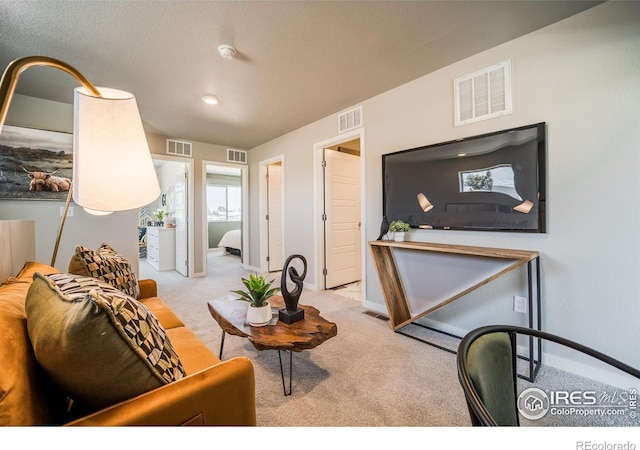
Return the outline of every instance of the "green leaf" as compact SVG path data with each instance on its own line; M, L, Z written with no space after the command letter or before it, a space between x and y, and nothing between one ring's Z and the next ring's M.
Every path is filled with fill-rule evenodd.
M239 300L248 301L253 307L259 307L263 306L267 303L268 299L281 290L278 288L270 288L275 280L273 279L267 282L265 276L259 276L256 274L250 274L248 278L241 278L242 282L247 289L247 291L237 290L233 290L232 292L240 296Z

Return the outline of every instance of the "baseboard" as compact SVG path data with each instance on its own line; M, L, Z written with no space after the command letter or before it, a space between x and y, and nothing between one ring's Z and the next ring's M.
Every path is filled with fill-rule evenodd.
M636 378L619 371L613 368L598 367L588 363L575 361L562 357L543 352L543 366L546 365L582 377L622 389L637 388L638 382Z
M365 300L361 303L364 308L377 313L385 316L388 317L388 313L386 307L383 305Z
M543 350L543 365L545 365L578 376L586 378L602 383L622 389L628 389L637 385L638 380L615 369L608 370L604 368L558 356L548 353ZM422 318L415 322L428 327L451 335L464 337L469 331L450 325L439 322L426 318ZM374 312L388 317L388 312L384 306L377 303L363 301L363 307ZM518 354L525 355L528 351L528 347L524 346L518 346Z

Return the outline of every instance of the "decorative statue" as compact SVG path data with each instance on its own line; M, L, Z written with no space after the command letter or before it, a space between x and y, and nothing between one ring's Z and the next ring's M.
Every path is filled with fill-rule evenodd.
M295 254L288 257L284 265L281 278L281 294L285 302L286 308L279 311L279 319L288 324L304 319L304 310L298 307L298 301L303 290L303 281L306 276L307 268L307 263L304 256ZM302 275L299 274L295 267L289 267L289 265L296 257L302 261L304 269ZM287 274L296 287L290 292L287 287Z
M383 237L388 233L389 229L389 223L387 217L388 216L383 216L383 220L381 224L380 230L380 234L377 240L383 240Z

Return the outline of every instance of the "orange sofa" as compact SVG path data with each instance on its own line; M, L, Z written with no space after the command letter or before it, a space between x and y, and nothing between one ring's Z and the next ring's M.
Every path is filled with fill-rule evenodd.
M59 273L56 269L45 264L31 262L26 264L21 273L0 286L0 425L11 426L48 425L122 426L129 425L256 425L255 392L255 378L252 364L245 356L222 361L215 356L157 295L157 286L154 280L140 280L140 302L150 310L166 331L186 373L184 378L96 411L84 412L80 416L68 407L68 401L51 382L38 363L29 338L25 308L25 300L35 272L46 274Z

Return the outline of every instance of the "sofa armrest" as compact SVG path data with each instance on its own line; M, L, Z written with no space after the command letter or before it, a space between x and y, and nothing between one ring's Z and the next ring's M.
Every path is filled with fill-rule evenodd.
M157 285L155 280L151 279L143 279L138 282L140 290L140 298L142 299L146 298L157 297Z
M223 426L242 425L256 426L255 378L253 366L247 357L236 357L188 376L180 380L111 406L66 424L72 426L175 425L219 425Z

